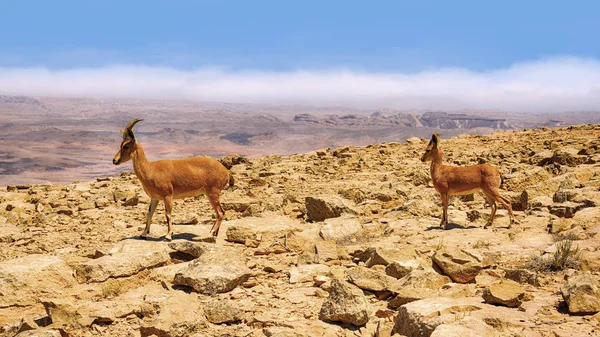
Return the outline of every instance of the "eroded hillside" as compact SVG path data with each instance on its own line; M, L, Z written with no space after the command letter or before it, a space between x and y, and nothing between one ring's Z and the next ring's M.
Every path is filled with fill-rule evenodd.
M571 128L497 132L490 135L467 135L442 140L446 163L460 166L486 162L498 167L504 176L503 194L510 198L519 222L508 229L507 212L499 209L493 228L482 229L490 212L481 195L451 198L448 230L439 229L441 204L429 178L429 166L419 160L428 140L410 137L406 142L320 150L305 154L286 156L273 155L232 165L237 184L221 195L227 218L215 243L207 237L214 220L206 197L176 201L174 208L175 235L172 242L165 241L164 207L160 203L148 241L139 239L149 201L133 173L64 185L9 186L0 196L0 336L392 336L591 336L599 334L600 226L600 125L585 125ZM544 263L561 254L574 260L543 269ZM579 256L564 253L567 248L579 251ZM226 163L240 158L226 157Z

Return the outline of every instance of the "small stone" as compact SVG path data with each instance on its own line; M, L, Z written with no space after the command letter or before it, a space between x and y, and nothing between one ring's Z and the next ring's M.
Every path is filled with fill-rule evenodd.
M231 323L238 322L242 320L245 313L240 309L234 306L228 301L217 301L209 303L205 306L204 311L206 315L208 321L214 324Z

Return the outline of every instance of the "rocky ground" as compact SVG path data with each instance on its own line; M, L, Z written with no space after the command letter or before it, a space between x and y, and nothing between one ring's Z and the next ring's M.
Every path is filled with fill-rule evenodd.
M0 194L0 336L462 336L600 336L600 162L600 125L586 125L568 128L496 132L490 135L465 135L442 141L446 164L465 165L487 162L499 168L504 176L503 194L511 199L519 222L509 229L507 211L500 209L492 228L482 229L490 212L481 195L451 198L448 230L440 230L441 202L431 183L428 165L418 160L429 140L412 138L405 142L321 150L301 155L273 156L246 161L234 156L225 158L236 178L236 186L223 192L222 200L227 216L215 243L207 236L214 219L205 197L177 201L174 206L175 234L172 242L165 241L164 207L159 204L149 240L140 240L148 199L133 173L64 185L7 186Z

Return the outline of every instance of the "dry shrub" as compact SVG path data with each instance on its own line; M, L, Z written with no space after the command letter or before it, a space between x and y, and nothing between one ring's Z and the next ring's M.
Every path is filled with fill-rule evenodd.
M557 242L556 250L553 254L543 255L533 255L530 261L526 263L526 267L533 270L541 272L551 272L569 269L579 269L579 261L581 256L581 252L578 246L573 247L573 240L567 239Z

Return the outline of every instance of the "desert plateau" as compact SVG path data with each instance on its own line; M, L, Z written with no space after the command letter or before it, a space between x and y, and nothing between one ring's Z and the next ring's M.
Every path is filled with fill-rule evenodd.
M212 112L197 112L165 104L159 111L148 111L147 105L128 102L126 107L88 100L78 101L79 109L63 109L74 104L61 99L13 97L2 102L2 186L0 202L0 337L62 336L254 336L258 337L391 336L502 336L600 336L600 128L599 124L560 125L560 118L521 119L513 116L469 118L459 115L350 111L313 111L304 107L290 107L284 116L267 110L249 115L240 105L225 107L215 102ZM121 141L119 130L133 117L145 118L136 128L136 135L151 159L203 154L219 158L235 177L235 184L220 195L226 217L216 240L208 235L215 218L205 196L174 201L174 239L167 242L164 205L160 203L147 241L140 238L149 201L128 162L116 171L110 162ZM504 179L500 192L509 199L518 221L510 229L506 210L499 207L494 225L483 229L491 210L480 193L450 198L448 229L440 229L441 200L432 183L429 164L419 161L433 132L441 133L445 164L460 166L488 163L498 168ZM52 112L60 104L61 118Z

